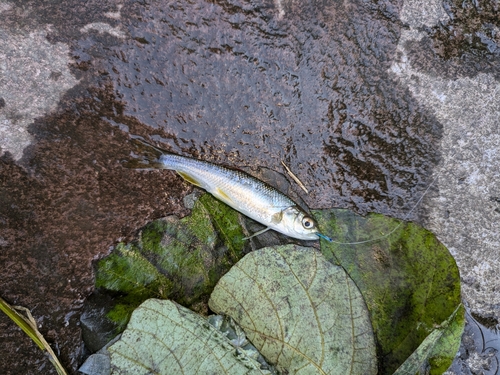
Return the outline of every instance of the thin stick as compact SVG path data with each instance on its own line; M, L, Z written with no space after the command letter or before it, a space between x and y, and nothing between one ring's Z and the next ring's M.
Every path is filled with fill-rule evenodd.
M305 186L299 179L289 168L282 160L281 163L283 165L287 172L296 183L308 194L308 190Z

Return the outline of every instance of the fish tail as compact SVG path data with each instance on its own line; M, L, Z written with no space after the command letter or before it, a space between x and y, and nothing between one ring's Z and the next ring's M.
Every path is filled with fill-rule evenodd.
M129 141L134 145L135 149L133 150L131 158L124 162L123 166L127 168L138 169L166 169L165 165L161 161L161 156L165 154L165 152L158 148L139 138L133 138Z

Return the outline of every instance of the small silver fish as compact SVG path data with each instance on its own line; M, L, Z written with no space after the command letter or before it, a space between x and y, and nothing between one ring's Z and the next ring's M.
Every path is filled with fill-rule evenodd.
M207 162L168 153L138 138L134 138L132 141L140 152L140 156L129 161L124 165L129 168L152 169L167 169L174 170L187 181L204 189L218 199L245 215L266 226L264 230L257 232L251 236L260 234L270 229L277 231L291 237L304 240L317 240L319 237L329 239L318 231L317 223L310 217L292 200L269 185L241 171L233 170Z

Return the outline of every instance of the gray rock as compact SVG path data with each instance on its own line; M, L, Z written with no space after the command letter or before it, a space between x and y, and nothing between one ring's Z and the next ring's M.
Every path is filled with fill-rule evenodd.
M17 160L21 158L24 150L33 140L27 128L35 119L55 109L63 94L78 83L74 76L70 72L68 65L70 63L69 48L66 44L60 43L51 44L47 39L47 30L41 29L28 31L24 30L11 30L0 28L0 154L7 151L11 153L13 158Z
M400 19L411 27L402 30L397 50L397 58L392 64L389 72L407 86L416 100L431 111L443 126L443 134L440 147L441 159L431 178L433 182L432 192L424 199L423 207L427 215L423 225L436 234L452 253L460 269L463 297L472 312L482 316L494 316L497 322L500 315L500 300L497 292L500 282L500 263L498 259L498 251L500 247L499 204L497 199L500 195L500 102L499 98L500 84L493 73L472 72L467 76L455 75L455 79L448 77L452 74L446 71L447 64L452 70L454 61L442 65L442 76L419 69L411 56L410 46L421 45L416 43L428 35L422 30L450 20L441 6L441 1L430 0L426 1L405 1ZM484 356L477 353L470 356L466 364L475 373L483 366ZM499 340L492 340L496 353L500 348ZM468 350L474 351L469 345Z
M118 335L110 341L102 348L96 353L88 357L87 359L78 370L81 373L88 375L107 375L111 374L111 364L110 355L106 349L120 339L121 335Z

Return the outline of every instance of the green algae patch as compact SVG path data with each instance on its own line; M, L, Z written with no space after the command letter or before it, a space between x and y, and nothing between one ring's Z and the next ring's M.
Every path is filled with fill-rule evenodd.
M97 265L96 287L115 292L119 295L116 306L109 312L108 317L118 324L120 331L124 328L133 310L141 303L149 298L172 299L181 304L202 311L213 288L221 276L225 273L244 255L245 245L243 230L239 224L238 213L206 193L195 203L191 215L182 219L172 216L151 222L141 230L138 240L127 244L119 243L109 256L99 261Z
M412 223L389 218L379 214L372 214L362 217L347 210L332 209L315 211L314 215L322 231L334 239L334 243L321 240L321 252L334 264L341 265L358 286L368 307L377 344L380 374L391 374L397 369L422 345L429 335L442 337L446 337L446 345L432 345L432 355L419 356L427 361L423 366L429 365L432 373L437 373L441 369L449 367L459 347L461 335L464 325L463 313L455 313L461 304L459 271L453 258L445 246L440 243L432 233ZM451 331L445 330L437 331L445 325L454 327ZM453 317L453 324L446 324Z
M241 351L237 351L226 336L208 323L206 319L183 307L171 301L153 299L149 299L139 306L134 312L126 329L119 340L107 349L110 357L110 365L112 374L183 374L187 375L203 374L259 375L270 374L270 371L260 370L261 364Z
M299 374L377 374L377 368L374 339L367 309L359 290L343 269L328 262L323 255L312 248L286 245L261 249L248 254L220 279L210 298L209 305L214 312L231 316L243 330L248 338L264 357L284 373Z

